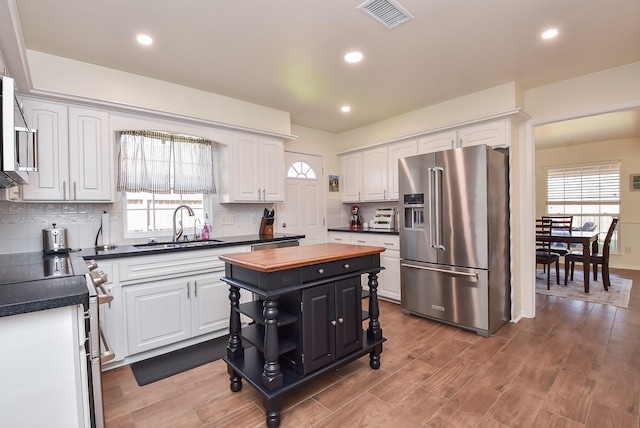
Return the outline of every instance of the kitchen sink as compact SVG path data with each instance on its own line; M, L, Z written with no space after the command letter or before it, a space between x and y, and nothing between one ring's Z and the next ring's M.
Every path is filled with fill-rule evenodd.
M170 249L185 248L202 247L211 246L224 241L215 239L203 241L193 241L171 242L163 242L140 244L134 245L135 248L146 249Z

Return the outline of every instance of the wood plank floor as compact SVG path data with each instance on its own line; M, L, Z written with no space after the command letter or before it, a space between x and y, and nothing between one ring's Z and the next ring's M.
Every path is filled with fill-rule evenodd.
M616 274L634 280L628 309L537 295L537 317L506 325L490 338L481 338L475 334L413 316L402 315L398 305L380 302L380 321L387 341L384 346L379 370L369 369L368 356L321 378L286 398L281 427L389 427L400 428L423 427L639 427L640 385L640 271L614 270ZM230 392L226 365L220 360L143 387L138 386L128 366L103 373L103 386L107 427L265 427L265 418L260 397L245 381L239 394Z

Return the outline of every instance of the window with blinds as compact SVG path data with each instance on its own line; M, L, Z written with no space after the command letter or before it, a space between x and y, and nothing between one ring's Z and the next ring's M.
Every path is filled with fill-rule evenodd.
M600 241L603 241L613 217L618 217L620 212L620 162L608 162L604 163L577 166L547 167L547 213L573 215L573 228L580 228L588 222L593 222L597 227L600 234ZM611 252L617 251L617 230L611 244Z

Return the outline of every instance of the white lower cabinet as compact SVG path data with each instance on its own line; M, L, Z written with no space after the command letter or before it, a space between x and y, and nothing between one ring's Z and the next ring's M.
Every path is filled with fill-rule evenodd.
M386 300L390 300L396 302L400 302L401 297L400 284L400 265L399 242L399 236L386 233L341 232L330 231L329 234L329 242L385 247L386 250L380 254L380 260L381 266L385 268L378 275L378 296ZM368 288L368 275L362 275L361 279L364 290Z
M235 246L216 249L207 249L99 260L99 268L106 272L110 281L104 286L114 297L113 302L101 305L101 324L112 351L117 355L113 361L106 364L106 368L113 368L226 334L228 330L229 310L228 285L221 280L224 275L224 263L217 257L222 254L250 251L250 246ZM246 292L241 295L241 303L254 299L251 293Z
M382 246L386 248L384 252L380 254L381 260L381 265L385 267L385 270L381 271L379 275L379 283L378 292L379 296L399 302L401 298L400 277L400 265L399 240L399 236L392 236L376 235L376 242L377 246Z
M88 372L85 344L85 327L84 308L80 305L39 311L0 318L0 341L2 348L0 355L0 427L12 427L84 428L90 426L90 418Z
M124 291L127 313L128 349L130 355L178 342L196 336L228 328L228 286L219 279L225 274L223 270L216 273L204 274L157 281L147 284L140 284L127 287Z

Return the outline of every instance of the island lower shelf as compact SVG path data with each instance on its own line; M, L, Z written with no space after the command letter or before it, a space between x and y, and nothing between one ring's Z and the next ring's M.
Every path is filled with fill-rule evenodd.
M260 393L268 399L275 398L290 391L298 386L324 374L329 371L335 370L372 352L376 347L386 341L386 338L375 340L368 340L363 332L363 348L359 351L349 355L309 374L305 375L301 375L291 368L284 365L280 368L283 375L283 386L279 389L275 391L269 391L262 384L262 378L264 363L264 359L261 353L254 347L244 349L244 358L237 360L230 360L227 356L222 359L239 374Z

